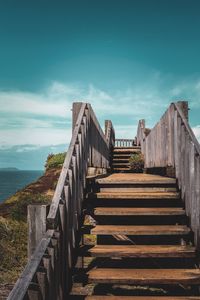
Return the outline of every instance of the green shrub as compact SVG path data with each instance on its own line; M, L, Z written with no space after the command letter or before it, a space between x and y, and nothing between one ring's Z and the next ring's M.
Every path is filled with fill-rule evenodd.
M140 153L136 153L132 154L129 161L130 165L130 169L133 171L137 173L139 173L143 172L144 164L144 156Z
M23 269L27 261L27 223L23 222L16 221L9 218L5 218L0 216L0 284L15 283Z
M10 212L10 216L11 216L13 220L22 221L24 221L25 223L27 216L27 206L30 204L45 204L50 203L50 197L39 193L35 194L27 193L21 193L18 199L15 204L11 207Z
M63 165L66 154L65 152L63 153L53 154L49 154L46 161L45 166L46 170L47 170L58 167L62 167L62 165Z

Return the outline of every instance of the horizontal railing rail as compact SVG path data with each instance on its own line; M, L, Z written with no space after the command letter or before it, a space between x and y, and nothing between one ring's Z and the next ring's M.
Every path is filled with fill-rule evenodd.
M99 124L90 104L86 103L73 103L73 132L72 137L65 159L53 198L50 206L48 215L46 219L42 220L42 224L47 223L47 231L37 246L22 274L16 283L8 298L9 300L34 299L67 299L71 285L72 275L72 269L76 262L76 247L79 243L79 230L81 225L82 209L82 203L84 199L88 169L91 167L106 170L110 169L110 152L115 140L114 131L111 121L107 121L108 124L105 135Z
M134 144L134 139L115 139L115 147L132 147Z
M164 167L173 169L176 176L182 199L185 204L186 212L189 217L194 236L195 244L199 250L200 248L200 146L188 122L188 109L187 102L181 101L183 102L172 103L160 120L146 137L145 132L145 124L144 120L141 120L138 125L137 140L137 144L140 145L145 158L145 168L151 168Z

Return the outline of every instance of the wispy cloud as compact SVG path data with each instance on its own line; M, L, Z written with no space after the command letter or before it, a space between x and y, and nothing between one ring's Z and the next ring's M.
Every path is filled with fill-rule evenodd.
M198 125L192 128L196 137L197 137L197 138L200 143L200 125Z
M53 82L43 90L36 93L32 93L24 91L0 91L0 115L1 119L0 130L0 146L8 146L25 144L45 146L69 143L71 136L71 107L73 101L86 101L91 103L95 111L103 126L104 119L112 119L114 123L116 131L118 137L134 137L136 133L137 121L142 118L146 118L148 127L152 127L162 114L169 103L175 100L184 98L190 100L190 108L200 109L200 80L180 82L164 90L160 74L158 74L150 80L123 90L110 91L106 91L97 87L92 84L86 87L58 82ZM200 122L195 125L194 130L196 135L200 140Z

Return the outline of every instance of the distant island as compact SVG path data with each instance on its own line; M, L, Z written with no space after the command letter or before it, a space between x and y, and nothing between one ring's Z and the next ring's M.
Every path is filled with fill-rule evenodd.
M0 171L19 171L19 169L14 167L9 167L5 168L0 168Z

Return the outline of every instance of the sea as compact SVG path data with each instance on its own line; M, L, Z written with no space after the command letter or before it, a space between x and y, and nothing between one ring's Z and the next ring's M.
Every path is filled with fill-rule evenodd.
M16 192L17 191L23 188L27 185L38 179L44 172L45 171L40 170L18 170L14 171L0 170L0 203L1 203Z

